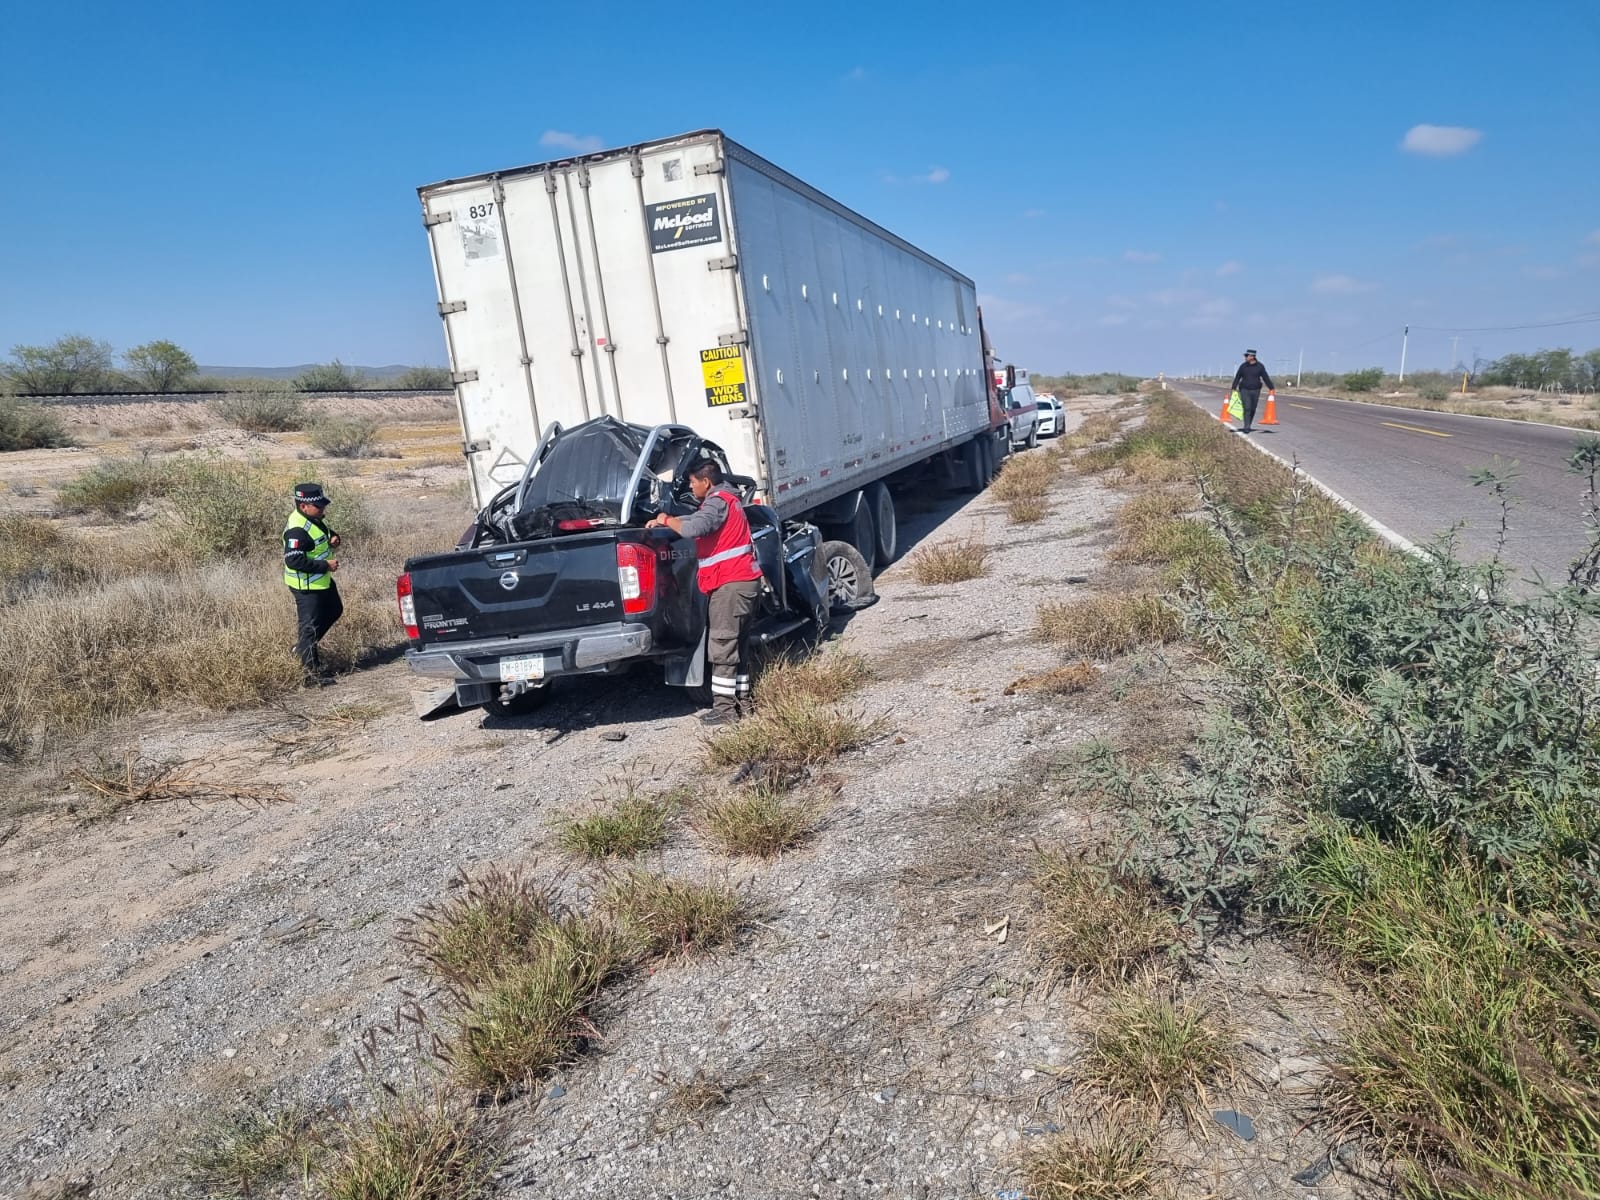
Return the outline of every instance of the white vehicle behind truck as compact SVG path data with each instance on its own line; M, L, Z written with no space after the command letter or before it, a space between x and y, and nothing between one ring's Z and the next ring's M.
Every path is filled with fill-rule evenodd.
M620 669L630 658L662 661L669 682L691 686L701 676L691 651L701 628L680 594L682 547L655 546L636 532L649 515L682 507L689 456L721 461L748 503L774 601L768 626L779 631L871 597L871 569L898 553L895 487L920 480L980 491L1007 452L1009 427L991 383L973 281L713 130L419 188L478 518L455 552L409 560L398 590L416 672L453 681L458 704L508 703L559 674Z

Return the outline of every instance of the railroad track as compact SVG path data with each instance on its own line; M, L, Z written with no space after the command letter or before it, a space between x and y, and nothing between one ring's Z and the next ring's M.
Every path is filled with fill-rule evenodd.
M42 395L20 395L16 398L46 405L115 405L156 401L183 403L203 402L243 393L227 392L185 392L181 393L129 393ZM401 399L453 396L453 389L354 389L346 391L297 393L309 398L323 400L348 398ZM284 392L292 392L293 388L285 387Z

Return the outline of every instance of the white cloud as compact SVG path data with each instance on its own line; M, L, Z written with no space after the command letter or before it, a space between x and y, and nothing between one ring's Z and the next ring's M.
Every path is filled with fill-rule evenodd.
M594 135L582 135L556 130L546 130L539 139L541 145L550 148L566 150L576 154L593 154L603 148L603 139Z
M1243 265L1239 262L1235 260L1229 260L1220 265L1216 270L1217 277L1226 277L1238 274L1243 270Z
M931 184L941 184L950 180L951 172L946 168L937 166L932 168L924 175L916 177L921 181Z
M1235 313L1235 304L1226 298L1214 297L1201 302L1192 313L1181 322L1182 326L1188 328L1208 328L1222 324Z
M864 66L857 65L842 78L847 82L859 82L867 79L867 72Z
M1400 147L1407 152L1432 157L1448 157L1465 153L1475 147L1482 138L1482 131L1467 127L1418 124L1407 131Z
M1021 215L1026 219L1036 219L1046 215L1046 210L1039 208L1031 208L1024 211Z
M1379 285L1363 282L1344 274L1331 274L1318 277L1313 282L1310 289L1315 293L1327 295L1352 295L1375 290Z
M1123 256L1126 261L1137 263L1153 263L1162 261L1162 256L1158 253L1128 249Z

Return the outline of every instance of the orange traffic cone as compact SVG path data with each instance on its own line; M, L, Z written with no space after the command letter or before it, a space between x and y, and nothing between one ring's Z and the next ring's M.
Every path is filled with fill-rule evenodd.
M1221 405L1221 409L1219 415L1219 421L1226 423L1229 419L1229 408L1231 395L1224 395Z
M1266 426L1278 424L1275 411L1275 395L1270 391L1266 399L1266 406L1264 415L1258 424Z

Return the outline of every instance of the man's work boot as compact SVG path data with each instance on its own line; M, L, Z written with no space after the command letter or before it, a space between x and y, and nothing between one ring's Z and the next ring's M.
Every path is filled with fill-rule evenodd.
M738 719L740 714L736 704L730 702L725 704L720 703L715 705L710 709L700 714L699 719L702 724L708 726L720 726L733 723Z

